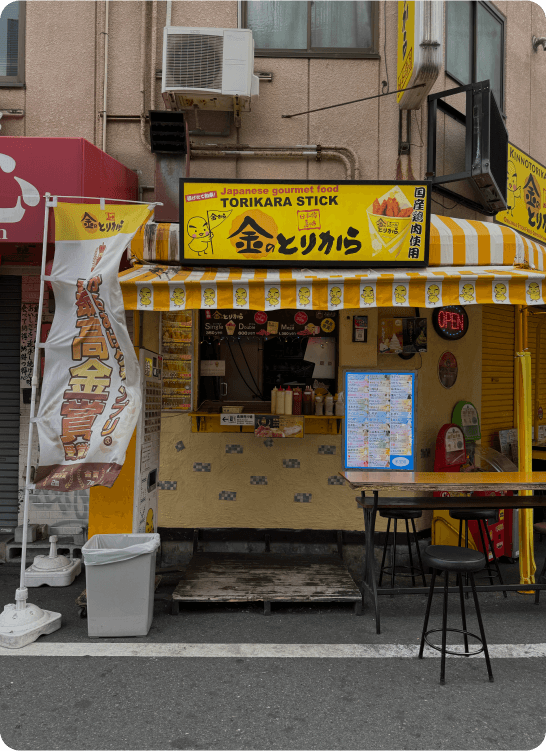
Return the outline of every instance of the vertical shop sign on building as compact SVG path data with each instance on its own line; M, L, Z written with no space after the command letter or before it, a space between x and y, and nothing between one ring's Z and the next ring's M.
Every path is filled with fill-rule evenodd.
M135 428L141 404L138 362L127 329L122 296L117 274L121 257L136 230L152 216L147 205L114 205L60 204L54 209L56 238L55 257L50 278L56 302L56 313L45 346L45 369L37 422L40 448L40 459L36 474L36 488L72 491L96 485L112 486L122 467L127 447Z
M426 98L439 73L442 59L442 35L443 5L435 0L403 0L398 3L398 24L397 89L403 89L420 84L425 84L420 88L397 93L397 100L401 109L418 109Z

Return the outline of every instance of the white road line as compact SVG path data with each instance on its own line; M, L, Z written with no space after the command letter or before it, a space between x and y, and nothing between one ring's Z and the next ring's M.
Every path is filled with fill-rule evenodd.
M0 656L27 657L140 657L243 658L402 658L416 658L420 646L409 644L254 644L174 643L80 642L74 643L52 642L36 642L20 649L0 648ZM489 651L491 658L513 659L546 657L546 643L535 644L489 644ZM439 657L441 653L426 647L425 657ZM448 649L461 649L462 645L448 645Z

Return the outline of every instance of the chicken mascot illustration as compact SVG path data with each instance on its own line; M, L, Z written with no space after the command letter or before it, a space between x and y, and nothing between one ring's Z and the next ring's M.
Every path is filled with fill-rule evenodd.
M518 183L518 179L516 169L514 164L512 161L508 161L507 168L507 202L510 216L513 216L513 210L515 207L515 199L521 197L521 187Z
M235 292L235 301L237 306L245 306L247 302L247 293L246 289L242 288L238 288Z
M332 287L330 291L330 304L333 305L340 305L341 303L341 290L340 288L336 286L337 287Z
M173 292L171 298L171 302L177 307L184 307L185 303L185 290L181 288L176 288Z
M142 287L139 292L140 300L140 304L143 306L147 306L151 305L152 300L150 299L152 294L151 289L147 287Z
M427 290L428 302L431 303L438 303L440 298L440 289L438 285L434 284L428 286Z
M188 221L187 228L188 235L193 238L188 247L199 256L202 254L207 254L213 236L208 223L206 219L199 216L195 216Z
M494 287L494 297L496 301L504 302L507 298L506 297L506 293L507 289L505 284L501 283L497 283Z
M530 282L528 286L527 291L528 296L531 301L536 301L540 300L540 288L537 282Z
M270 288L267 295L266 300L271 307L279 305L280 299L280 293L278 288Z
M215 290L212 288L206 288L203 293L203 304L208 307L211 307L215 305Z
M372 286L364 286L361 296L365 305L372 305L374 302L374 290Z
M153 510L150 508L147 513L146 519L145 532L146 533L153 533L154 531L154 525Z
M298 301L300 306L304 307L310 304L310 291L308 287L301 287L298 292Z
M474 298L474 288L472 284L464 284L462 288L461 295L462 300L468 303L473 302Z
M395 302L401 304L406 303L406 290L405 286L401 285L397 285L394 289Z

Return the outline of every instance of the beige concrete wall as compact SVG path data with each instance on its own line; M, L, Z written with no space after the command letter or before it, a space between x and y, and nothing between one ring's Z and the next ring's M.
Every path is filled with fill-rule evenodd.
M398 139L398 110L395 96L287 120L280 115L375 94L387 77L392 91L396 82L397 3L379 3L379 59L358 60L255 58L255 70L273 73L273 83L261 82L259 98L252 104L252 113L243 115L242 127L218 142L282 145L314 144L351 147L357 156L363 179L390 179L395 177ZM99 114L102 109L105 3L50 0L33 0L27 4L26 89L1 89L2 107L24 107L25 119L2 121L2 135L82 136L101 147L102 129ZM108 114L137 116L144 110L162 108L161 81L154 76L161 67L162 38L167 3L157 0L112 0L109 4ZM546 163L546 142L542 111L546 82L544 53L532 51L531 36L546 34L546 19L539 5L523 0L494 3L506 18L505 112L511 141L542 163ZM193 176L343 179L345 171L340 163L302 159L268 160L242 157L225 159L195 159L191 166ZM141 139L139 120L108 122L106 150L128 166L139 171L141 185L153 186L154 159ZM172 25L237 27L237 4L234 0L187 2L173 2ZM412 115L412 165L415 178L422 179L426 170L426 107ZM224 128L224 113L218 113L207 118L206 125L214 130ZM456 84L442 72L433 90L449 89ZM468 217L476 215L459 207L451 213ZM439 213L449 213L438 202L433 207ZM406 173L409 161L403 156L402 165ZM194 139L210 143L210 138Z
M359 530L363 528L363 516L355 501L358 493L339 483L339 472L342 468L342 440L340 435L309 435L301 439L273 439L272 446L250 433L192 433L190 416L162 413L160 481L176 484L176 489L159 491L159 527L255 527ZM379 370L416 371L418 375L416 437L417 470L429 471L433 469L436 436L441 426L451 420L451 412L457 400L468 399L481 408L481 306L468 306L470 333L459 342L445 342L433 332L431 319L432 311L421 311L428 319L428 352L403 362L397 355L377 355L377 310L368 310L370 328L368 344L352 344L351 339L352 310L340 313L340 374L343 367L368 367ZM442 388L437 375L438 358L448 349L456 355L459 366L459 378L452 389ZM430 526L430 518L425 514L419 524L421 528ZM267 484L254 484L252 478L262 478ZM295 500L296 494L302 494L306 501ZM381 519L378 523L379 530L385 527ZM227 493L236 495L225 501Z

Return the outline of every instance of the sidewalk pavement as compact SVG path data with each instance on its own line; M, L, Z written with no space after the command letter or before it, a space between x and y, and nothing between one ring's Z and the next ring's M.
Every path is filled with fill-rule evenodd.
M35 642L46 652L26 658L23 649L1 654L0 709L0 734L7 745L17 749L528 749L536 748L546 736L546 711L544 706L545 658L529 657L493 658L494 684L488 682L484 659L448 659L446 686L439 685L439 661L431 649L426 660L400 656L400 645L414 649L419 642L425 606L424 596L381 597L382 633L377 636L370 606L357 618L348 605L273 605L272 615L265 618L261 604L182 606L179 616L172 616L167 601L156 600L152 627L147 637L92 639L74 601L86 586L84 573L69 588L31 588L29 601L63 614L62 629ZM489 645L536 645L546 651L546 591L537 607L533 595L488 593L478 595ZM17 565L0 566L0 606L13 601L19 574ZM159 657L148 651L150 645L186 645L203 645L197 656ZM321 654L314 645L355 645L355 657L302 656L303 644L312 656ZM82 656L88 645L116 645L116 656L94 657ZM165 575L156 594L169 597L179 575ZM519 582L518 564L502 564L505 582ZM450 626L460 627L458 598L450 596ZM260 657L269 645L284 645L286 657ZM381 647L381 657L358 657L361 645ZM71 656L47 656L48 645L64 645ZM442 599L436 596L430 619L440 625ZM477 631L472 598L467 601L470 630ZM541 567L546 548L545 542L536 545L537 564ZM240 645L254 645L254 651L235 656ZM209 645L215 645L214 656L205 656Z

